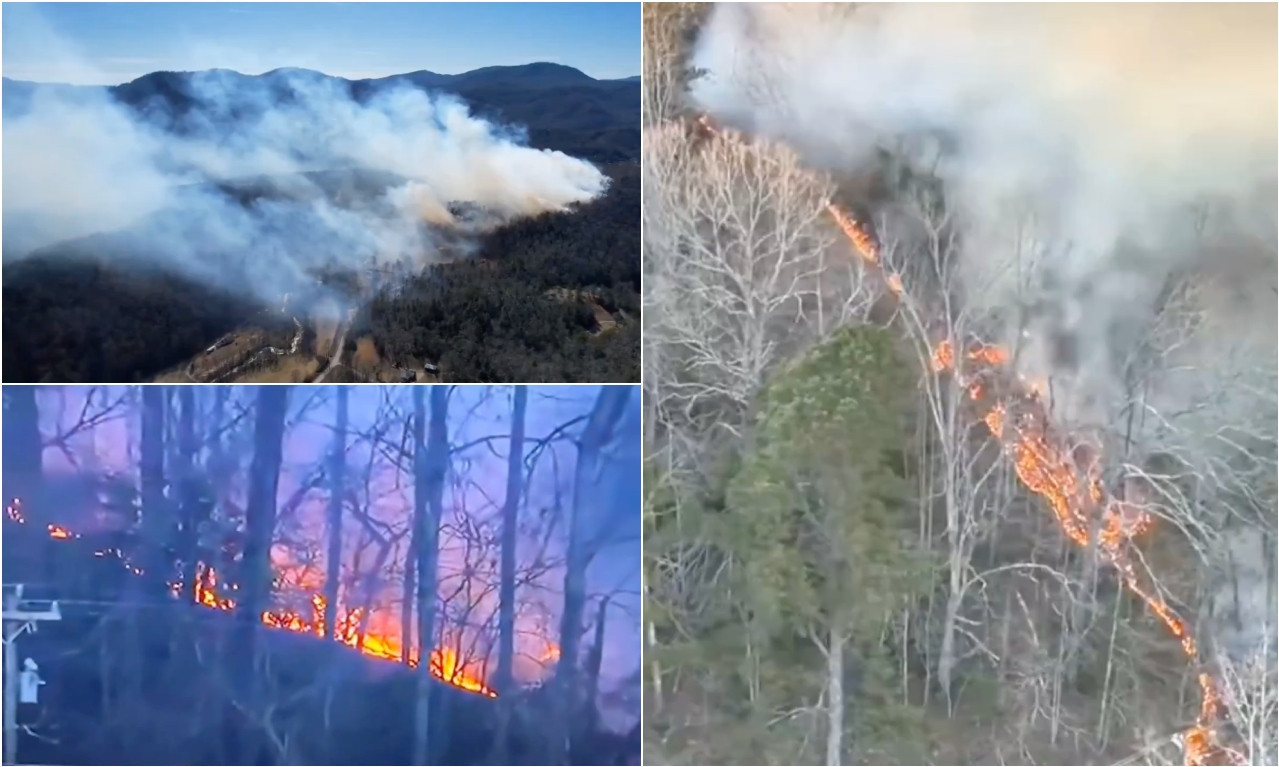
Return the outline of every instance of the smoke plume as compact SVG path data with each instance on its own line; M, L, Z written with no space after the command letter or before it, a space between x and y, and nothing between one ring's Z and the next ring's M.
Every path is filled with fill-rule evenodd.
M967 304L999 309L1000 341L1016 346L1022 373L1054 379L1059 417L1104 422L1122 391L1124 371L1173 295L1185 298L1197 318L1190 336L1160 350L1166 370L1177 371L1152 398L1172 410L1225 383L1220 369L1230 361L1249 360L1251 383L1272 396L1275 366L1276 176L1276 8L1272 5L921 4L789 5L717 5L701 32L692 65L706 72L690 86L694 104L728 125L791 144L812 164L845 179L870 169L883 149L938 178L961 235L964 291ZM1214 410L1216 420L1244 417L1256 404L1237 400Z
M182 95L129 108L100 88L8 85L3 148L5 261L55 243L92 234L126 230L118 256L177 271L222 288L242 291L247 286L269 302L314 284L317 269L358 270L380 262L422 264L443 258L442 245L464 249L468 236L513 218L564 209L602 194L608 179L592 164L557 152L529 148L518 131L481 120L455 97L397 85L356 101L345 83L303 70L278 70L255 79L222 69L182 76ZM103 246L87 250L102 256Z

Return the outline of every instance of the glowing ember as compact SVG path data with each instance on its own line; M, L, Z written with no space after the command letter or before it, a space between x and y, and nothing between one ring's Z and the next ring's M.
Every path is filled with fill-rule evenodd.
M60 525L50 524L47 528L51 538L65 540L73 537L72 533L66 528Z

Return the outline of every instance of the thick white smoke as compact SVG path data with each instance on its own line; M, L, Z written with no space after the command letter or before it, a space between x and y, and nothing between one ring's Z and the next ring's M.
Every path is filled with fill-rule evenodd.
M734 127L788 142L813 164L843 177L868 169L878 147L898 152L939 176L962 233L966 301L1005 308L1005 343L1016 342L1025 374L1054 377L1062 417L1104 420L1123 385L1119 371L1162 300L1170 275L1193 273L1201 308L1212 319L1170 368L1192 365L1202 370L1169 399L1221 383L1210 374L1225 341L1233 359L1258 354L1274 379L1277 101L1275 5L993 4L717 5L701 32L692 65L707 71L691 85L695 105Z
M1106 459L1154 466L1150 455L1176 456L1175 470L1195 475L1195 502L1167 499L1179 518L1212 530L1213 558L1232 563L1213 604L1229 604L1233 620L1216 621L1217 644L1241 658L1266 639L1264 627L1274 625L1272 544L1255 545L1274 527L1276 344L1277 66L1275 4L717 5L701 33L692 64L708 73L692 85L692 100L723 123L792 144L808 161L844 180L869 170L881 148L940 179L960 242L960 278L964 305L992 314L1023 375L1050 379L1054 419L1069 430L1108 434L1115 448Z
M6 261L45 246L86 235L129 228L131 256L237 291L249 286L273 302L284 292L307 290L318 268L361 269L377 261L424 263L439 258L438 243L517 217L558 210L593 199L604 191L608 180L594 165L558 152L528 148L514 131L477 118L456 98L402 86L356 102L343 83L305 71L278 71L260 79L216 69L191 75L185 88L200 106L175 122L169 110L146 105L136 111L117 102L102 88L37 88L26 108L7 109L3 127L4 247ZM227 193L225 182L246 183L273 191L251 202ZM339 171L351 176L304 176L295 173ZM471 213L458 215L458 204Z

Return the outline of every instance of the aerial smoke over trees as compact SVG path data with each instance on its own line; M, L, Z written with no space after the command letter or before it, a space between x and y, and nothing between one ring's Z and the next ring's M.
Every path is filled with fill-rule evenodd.
M1270 763L1276 754L1275 709L1275 239L1274 8L1230 7L1211 21L1191 7L788 6L665 4L645 10L645 193L646 623L646 760L656 763L1171 763ZM894 430L875 419L906 408Z

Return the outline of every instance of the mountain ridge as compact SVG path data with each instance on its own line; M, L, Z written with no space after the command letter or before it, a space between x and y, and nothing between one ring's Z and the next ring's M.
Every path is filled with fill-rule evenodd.
M208 105L203 90L211 84L223 100L266 93L270 98L256 100L261 104L295 97L297 83L327 83L341 89L359 104L390 88L405 86L428 92L453 94L467 103L475 114L493 122L526 127L531 147L558 150L599 163L638 161L640 142L640 80L636 77L607 80L596 79L574 68L546 61L521 65L485 67L451 76L423 70L377 78L349 79L301 68L279 68L253 76L220 68L184 72L156 71L115 86L70 85L3 78L3 112L6 119L18 118L29 109L32 99L40 92L58 92L70 95L101 92L165 130L179 130L186 114Z
M640 74L618 78L595 78L571 66L548 62L531 62L518 65L494 65L452 74L424 70L365 78L354 78L332 75L322 71L303 67L279 67L257 74L251 74L228 68L218 67L195 70L159 70L141 75L128 81L112 85L75 84L55 81L37 81L3 76L0 80L6 85L13 85L83 89L114 89L158 75L189 75L209 73L223 73L247 79L256 79L294 73L304 75L319 75L327 79L343 80L347 82L378 82L408 78L437 79L441 83L463 80L471 80L481 76L518 73L553 73L584 82L603 83L628 83L641 81Z

